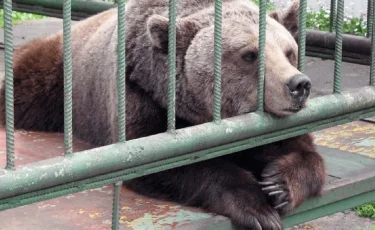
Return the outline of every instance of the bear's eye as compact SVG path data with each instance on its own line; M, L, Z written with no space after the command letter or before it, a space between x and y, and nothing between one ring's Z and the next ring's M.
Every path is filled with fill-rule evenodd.
M258 53L253 51L248 51L250 52L247 52L241 57L245 60L251 62L255 61L258 57Z
M292 50L288 50L285 55L286 55L287 59L288 58L291 62L293 58L294 60L294 52Z

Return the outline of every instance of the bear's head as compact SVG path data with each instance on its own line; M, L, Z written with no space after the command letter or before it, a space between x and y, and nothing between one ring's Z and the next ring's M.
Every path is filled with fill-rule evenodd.
M247 0L228 0L223 2L222 34L222 117L229 117L255 111L257 107L258 66L259 60L259 8ZM177 116L193 123L200 123L212 120L214 79L214 8L211 6L178 18L177 25ZM297 68L298 46L293 36L298 32L299 1L297 0L290 7L269 13L266 20L265 63L265 111L278 116L286 116L300 111L305 105L310 93L311 82L309 78L301 73ZM153 66L160 64L164 68L157 68L166 70L166 60L168 48L168 26L169 22L167 18L159 15L152 15L147 22L149 38L158 55L165 55L165 58L155 58Z

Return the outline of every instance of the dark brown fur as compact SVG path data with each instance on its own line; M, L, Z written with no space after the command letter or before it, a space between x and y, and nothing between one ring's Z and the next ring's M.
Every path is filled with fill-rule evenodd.
M14 99L15 129L39 130L59 132L63 131L63 64L60 40L55 38L49 39L38 39L31 42L18 48L14 55L14 86L15 90ZM1 115L0 119L4 121L5 108L4 104L4 100L0 100L0 109ZM2 87L0 92L2 97L4 97L6 87ZM33 122L30 122L30 117L33 117Z
M290 212L307 198L319 195L324 184L325 174L324 162L315 149L311 135L303 135L219 158L198 163L127 181L125 185L139 193L180 203L204 208L212 212L230 217L235 224L248 229L282 229L280 217ZM98 83L114 80L107 77L106 73L114 69L104 62L111 58L114 51L109 40L99 37L106 33L116 34L114 30L104 29L93 35L96 27L107 25L106 21L115 17L116 11L110 10L80 23L73 31L74 41L80 41L73 44L73 55L79 62L72 78L77 84L73 85L74 117L74 136L98 146L116 142L116 117L110 112L116 109L116 103L109 96L115 97L115 84L102 85ZM43 131L63 131L63 65L61 41L61 33L55 36L30 42L18 49L14 56L15 98L15 125L17 129L23 129ZM139 44L127 42L127 64L127 139L133 139L166 131L166 114L165 110L166 80L165 76L157 75L167 73L165 43L155 44L161 47L146 48L154 54L148 56L138 50L132 52ZM184 88L187 80L183 76L184 64L183 58L193 34L184 34L188 31L195 33L203 25L197 22L185 22L184 28L189 30L181 30L179 36L184 39L178 39L178 59L177 94L184 98L179 98L179 106L186 106L177 114L184 114L177 117L177 126L184 127L210 120L211 114L203 111L211 111L205 104L190 98L204 96ZM180 2L179 8L191 4L191 8L184 11L187 15L203 5L209 5L213 2L209 0L203 1L188 0ZM159 71L154 73L156 79L150 79L148 58L160 63L154 66ZM138 38L147 39L140 29L128 31L129 40ZM279 59L287 64L279 67L280 71L293 67L281 51ZM229 112L225 116L234 115L238 112L230 111L232 104L236 105L236 98L232 98L230 103L223 104ZM141 4L154 4L163 7L164 0L153 1L140 0ZM4 115L4 86L1 90L1 115ZM81 52L81 47L97 42L100 49L89 47ZM238 98L243 96L239 93L247 94L235 88L224 85L229 90L235 90ZM277 210L273 207L285 202L288 204ZM141 26L142 18L133 21ZM280 192L274 196L267 195L273 191ZM227 85L233 75L227 74ZM148 40L141 45L151 45ZM282 18L283 14L279 12L277 17ZM278 58L271 57L277 64ZM268 73L273 74L274 69L270 69ZM162 18L158 23L164 23ZM289 20L294 17L283 18ZM160 41L166 39L158 37Z

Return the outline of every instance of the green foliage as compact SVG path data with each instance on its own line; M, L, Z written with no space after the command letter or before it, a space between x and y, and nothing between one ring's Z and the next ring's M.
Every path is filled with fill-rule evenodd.
M274 10L275 8L275 6L273 4L268 1L267 0L266 9L269 10ZM252 0L255 4L259 5L260 0Z
M330 27L330 14L329 10L321 9L320 10L316 12L308 11L306 16L307 18L307 28L309 29L313 29L323 31L329 31ZM344 33L349 34L364 36L366 36L367 30L367 25L366 21L362 18L355 18L348 16L347 15L344 19L344 23L343 27ZM267 10L274 10L275 6L267 0ZM258 5L260 0L251 0Z
M369 229L367 230L375 230L375 225L371 225ZM358 230L366 230L368 229L361 228Z
M13 24L16 24L21 22L24 21L35 19L40 19L45 18L45 16L34 14L28 13L24 13L13 11L12 14L12 20ZM4 23L3 16L4 18L4 13L3 9L0 9L0 27L4 27Z
M321 9L317 12L308 12L306 17L307 19L307 28L325 31L328 31L330 27L330 13L322 9Z
M367 23L364 19L360 18L350 18L352 19L348 19L344 20L344 33L366 36L367 32Z
M355 208L354 209L356 213L360 216L365 217L375 218L375 202L367 204L366 204L359 206Z
M322 31L329 31L330 25L330 12L327 10L321 9L317 12L308 12L307 17L307 28L312 29L314 29ZM358 18L348 17L348 16L344 18L344 23L343 27L344 33L349 34L365 36L367 31L367 21L362 18Z

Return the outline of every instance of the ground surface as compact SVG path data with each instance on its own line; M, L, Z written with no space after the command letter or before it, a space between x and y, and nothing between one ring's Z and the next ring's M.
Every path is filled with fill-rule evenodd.
M60 218L61 214L54 207L66 206L69 202L68 200L74 198L74 197L66 197L64 202L54 200L50 202L43 202L38 204L38 211L22 208L20 209L23 215L19 216L13 209L0 214L1 224L0 229L24 229L23 225L26 219L30 224L28 229L67 229L67 228L57 228L71 222L76 222L75 228L68 229L88 229L78 223L84 220L88 222L98 218L101 220L99 225L90 229L102 229L103 225L109 227L109 219L99 218L103 213L94 210L80 209L81 204L74 202L75 206L71 209L75 214L71 213L64 216L67 218ZM345 230L370 229L370 225L375 225L375 221L370 219L357 217L352 211L348 213L340 213L326 217L291 228L294 229L316 229L337 230L341 229ZM307 73L312 79L314 87L313 90L313 96L321 95L330 93L333 85L333 62L328 60L324 61L313 58L307 58ZM62 21L58 19L47 19L28 22L20 24L14 27L14 41L16 46L34 38L52 33L62 28ZM343 85L344 89L349 89L367 85L369 73L369 67L345 63L343 67ZM320 133L317 140L318 144L324 148L336 149L345 146L338 131L334 129L330 129ZM369 141L374 144L362 146L360 144L352 145L350 141L347 144L350 153L359 153L368 157L374 157L375 149L375 141L371 136L375 136L375 127L366 125L366 131L369 136L364 140ZM186 222L207 218L204 214L190 216L185 213L193 213L195 210L188 210L175 214L184 216ZM140 219L130 222L124 219L121 221L127 225L130 224L141 227L137 229L146 229ZM155 201L154 206L154 210L158 211L160 215L169 211ZM104 188L100 190L88 191L91 193L112 194L110 188ZM348 127L346 134L352 130L357 130L355 126L361 125L363 123L355 123ZM23 138L27 139L27 133L19 133L19 138ZM0 30L0 42L3 42L3 30ZM103 195L103 199L107 199L109 206L111 197ZM2 50L1 49L0 62L4 63ZM47 213L54 213L52 222ZM5 70L2 63L0 66L0 73ZM78 196L86 197L85 193L80 193L75 195ZM55 154L58 154L60 146L56 146ZM162 223L168 222L166 218L161 218ZM17 159L20 161L28 161L27 157L22 159ZM142 199L138 200L134 198L135 202L142 202ZM30 146L23 146L24 149L30 149ZM38 136L38 140L47 138ZM328 136L332 138L327 142ZM0 151L0 163L2 155ZM124 210L128 206L123 206ZM27 220L27 216L32 217ZM140 205L148 205L144 203ZM93 201L93 203L100 201Z

